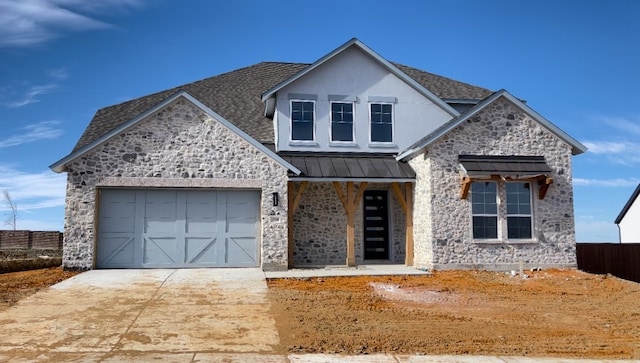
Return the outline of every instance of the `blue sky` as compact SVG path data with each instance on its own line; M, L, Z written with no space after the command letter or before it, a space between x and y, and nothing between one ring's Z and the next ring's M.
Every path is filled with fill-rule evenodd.
M68 154L97 109L262 61L313 62L354 36L389 60L494 90L503 88L527 102L534 109L590 148L590 152L573 158L577 241L618 241L618 231L613 221L640 179L640 2L630 0L440 1L235 1L101 0L0 0L0 189L8 189L19 208L18 229L62 230L64 221L65 175L52 173L47 166Z

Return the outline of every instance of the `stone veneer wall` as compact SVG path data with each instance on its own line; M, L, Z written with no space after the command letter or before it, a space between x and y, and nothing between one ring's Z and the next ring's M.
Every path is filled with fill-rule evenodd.
M416 266L439 269L454 268L512 269L522 261L528 266L545 266L576 267L571 158L571 147L525 114L507 99L499 98L493 104L428 147L424 153L409 162L418 175L417 179L414 227ZM544 200L538 200L538 186L533 183L532 201L534 210L534 241L529 243L504 240L492 243L472 240L470 201L460 199L461 179L457 158L462 154L491 155L542 155L553 171L551 176L554 180ZM507 207L502 202L499 212L504 216ZM504 194L504 183L499 183L500 193Z
M245 188L261 190L261 265L264 270L287 269L287 202L276 207L272 206L271 193L278 192L281 200L287 201L287 170L268 156L185 99L180 98L128 130L114 137L68 165L68 179L66 196L65 229L63 252L63 264L65 268L85 270L93 268L95 235L94 229L96 205L97 187L177 187L200 188Z
M294 218L294 265L299 266L346 265L346 214L331 182L310 182L304 192ZM390 208L389 227L391 237L390 256L390 261L394 263L403 263L405 256L405 217L400 205L392 191L389 184L379 183L369 183L365 190L387 190ZM363 210L361 201L355 216L355 255L357 264L367 263L364 259L363 232ZM341 183L345 196L346 194L346 183ZM357 192L359 183L355 183L354 191Z

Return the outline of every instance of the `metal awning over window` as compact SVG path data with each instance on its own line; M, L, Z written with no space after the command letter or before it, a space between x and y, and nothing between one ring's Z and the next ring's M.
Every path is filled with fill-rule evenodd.
M543 156L497 156L475 155L460 155L458 159L461 169L463 173L461 197L466 200L471 182L481 180L516 180L537 181L540 186L538 198L543 200L553 179L549 176L552 174L552 170L547 164Z
M298 176L291 175L291 179L317 181L323 180L332 181L368 181L391 182L415 181L416 174L410 166L404 162L397 161L393 155L368 154L306 153L295 152L285 153L281 152L277 154L303 172Z

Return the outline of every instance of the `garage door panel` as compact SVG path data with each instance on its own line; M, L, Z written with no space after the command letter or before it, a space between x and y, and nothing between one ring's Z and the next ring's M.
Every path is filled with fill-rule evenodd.
M102 195L106 194L107 196L104 201L100 203L100 216L99 221L102 231L106 233L112 232L125 233L133 233L135 228L135 207L136 199L135 192L130 192L114 194L105 191Z
M258 265L258 233L260 193L256 191L169 190L114 190L101 191L101 204L98 229L97 264L98 268L145 267L241 267ZM117 245L121 245L126 237L130 245L123 246L122 250L116 253ZM119 232L119 240L115 242L108 241L114 236L112 232Z
M104 256L104 262L115 265L131 265L134 261L134 238L122 236L106 236L99 247L98 255Z
M222 263L222 259L219 246L216 238L200 238L188 237L186 240L186 263L191 264L210 265Z
M180 263L179 259L177 240L176 238L157 238L145 238L143 244L143 263L150 265L158 265L175 264Z
M227 250L227 263L237 266L254 266L257 262L256 257L257 255L255 238L234 237L236 238L226 238Z

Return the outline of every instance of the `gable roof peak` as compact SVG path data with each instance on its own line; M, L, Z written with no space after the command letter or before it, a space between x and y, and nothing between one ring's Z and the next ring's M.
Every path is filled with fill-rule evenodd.
M273 104L273 100L277 92L301 78L344 51L353 46L357 47L367 55L379 63L390 72L435 104L452 116L458 116L459 112L445 102L417 81L408 75L392 63L388 61L366 45L356 38L353 38L290 77L286 79L262 94L261 98L266 107L266 115L271 116L274 109Z
M407 160L412 158L419 154L422 150L453 130L464 122L483 110L500 98L505 98L533 119L570 146L572 150L573 155L583 154L588 148L559 128L554 124L535 111L523 102L512 95L504 89L500 89L487 97L483 100L463 113L447 122L400 153L397 157L398 160Z

